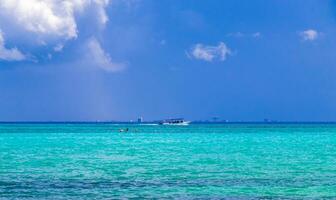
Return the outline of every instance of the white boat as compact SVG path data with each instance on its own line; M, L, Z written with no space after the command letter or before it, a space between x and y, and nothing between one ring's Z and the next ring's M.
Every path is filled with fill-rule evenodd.
M159 123L161 125L183 125L185 126L190 124L190 121L185 121L184 119L180 118L178 119L170 119L164 120Z

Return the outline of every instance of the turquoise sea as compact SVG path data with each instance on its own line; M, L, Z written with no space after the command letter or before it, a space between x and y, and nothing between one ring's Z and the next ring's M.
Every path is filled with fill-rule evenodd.
M0 124L0 199L145 199L268 199L336 199L336 124L196 124L188 126L173 126L113 124ZM128 133L118 133L119 128L130 128Z

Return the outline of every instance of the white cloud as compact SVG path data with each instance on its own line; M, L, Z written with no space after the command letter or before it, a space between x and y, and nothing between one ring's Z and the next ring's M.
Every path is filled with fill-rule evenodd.
M109 54L104 51L99 42L94 38L92 38L88 40L87 44L88 50L87 54L88 58L91 63L92 64L108 72L117 72L123 70L126 66L126 64L124 63L117 63L113 62Z
M108 17L106 12L106 8L109 4L109 0L0 0L0 28L6 35L6 41L12 44L20 44L20 48L29 53L29 55L34 54L34 51L42 46L58 52L62 51L66 41L77 38L79 34L78 26L81 24L78 20L83 20L90 24L85 26L99 25L103 27L108 22ZM1 59L12 60L24 60L24 56L17 48L6 49L4 45L4 39L1 35ZM92 35L95 35L97 27L93 27Z
M105 9L109 2L109 0L0 0L0 15L2 20L6 20L27 32L31 32L40 35L55 37L60 37L66 39L76 38L78 33L76 20L75 18L76 14L82 14L86 8L93 5L98 9L98 20L103 24L107 23L108 18L106 14Z
M7 49L5 46L5 41L1 31L0 32L0 60L13 61L21 61L26 59L26 56L23 54L16 48Z
M106 24L108 22L108 18L107 14L105 10L105 7L108 5L109 1L110 0L95 0L95 2L98 6L98 12L99 20L101 24Z
M64 46L63 44L58 44L54 47L54 51L57 52L61 52L63 50Z
M303 31L299 33L299 34L303 40L308 41L312 41L316 40L319 36L319 34L316 30L310 29Z
M231 50L228 48L224 42L220 42L217 46L209 46L201 44L198 44L194 45L188 53L189 56L195 59L202 60L209 62L213 61L215 59L219 59L217 60L223 61L225 60L227 56L231 54Z

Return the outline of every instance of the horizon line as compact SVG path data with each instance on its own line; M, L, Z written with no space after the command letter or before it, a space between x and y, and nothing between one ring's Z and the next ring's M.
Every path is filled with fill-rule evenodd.
M25 124L30 124L28 123L37 124L39 123L44 124L48 124L46 123L53 124L60 124L64 123L73 124L78 124L82 123L83 124L87 123L94 124L116 124L120 123L127 124L144 124L157 123L161 121L162 120L154 120L138 122L139 121L107 120L82 120L84 121L78 120L47 120L43 121L37 120L20 120L16 121L0 121L0 124L20 123ZM252 121L247 120L245 121L241 120L235 121L230 121L224 120L220 121L200 120L191 120L191 124L300 124L298 123L307 124L336 124L336 121L264 121L266 120Z

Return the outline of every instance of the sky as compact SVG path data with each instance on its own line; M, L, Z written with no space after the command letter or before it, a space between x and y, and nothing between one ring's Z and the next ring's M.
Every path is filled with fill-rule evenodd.
M146 120L150 120L181 117L192 120L205 120L217 117L222 120L239 121L259 121L266 118L281 121L336 121L336 0L213 0L209 1L193 0L10 0L0 0L0 121L62 121L135 120L141 116Z

